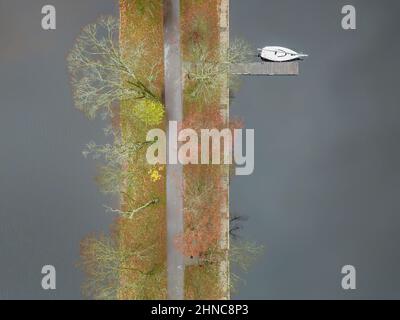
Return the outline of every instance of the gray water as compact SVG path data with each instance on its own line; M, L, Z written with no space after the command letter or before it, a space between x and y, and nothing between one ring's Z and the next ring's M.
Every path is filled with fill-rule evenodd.
M400 3L394 0L378 1L266 0L238 1L232 0L231 5L231 35L248 39L256 48L268 44L278 44L311 54L300 66L300 76L296 78L260 78L246 79L232 107L232 113L243 117L248 128L256 128L256 154L255 173L250 177L237 177L232 187L231 210L250 216L243 232L243 238L257 241L265 246L265 254L244 278L248 284L240 288L237 298L351 299L356 298L400 298L400 253L398 249L400 221L400 119L398 73L400 69L398 31L400 27L399 13ZM350 3L357 9L357 31L344 31L341 26L341 7ZM343 291L341 285L341 270L344 265L353 265L357 271L357 291Z

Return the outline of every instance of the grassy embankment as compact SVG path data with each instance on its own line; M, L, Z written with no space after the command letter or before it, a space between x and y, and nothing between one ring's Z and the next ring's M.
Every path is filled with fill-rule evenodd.
M196 262L185 269L185 299L219 299L223 297L220 279L220 266L222 254L220 249L221 223L222 218L221 207L227 200L227 191L223 188L225 169L223 165L189 165L184 168L184 185L185 231L177 242L186 257ZM189 0L181 2L181 35L183 58L185 63L201 64L200 68L192 73L195 78L190 78L190 71L185 80L184 95L184 121L183 126L198 130L205 128L222 128L226 126L220 110L222 78L202 79L201 74L208 71L202 69L208 64L219 64L221 56L219 33L219 0ZM145 155L139 155L137 160L129 169L138 177L142 176L142 183L133 190L128 190L123 198L126 204L135 207L152 199L142 197L151 194L160 198L160 203L147 209L131 221L122 220L117 224L122 245L131 246L143 246L154 245L153 259L149 261L149 266L157 271L149 277L134 273L128 273L122 281L135 284L141 290L123 290L120 298L165 298L166 278L165 263L166 259L165 218L165 183L163 174L161 180L154 182L148 179L149 166L139 160ZM121 44L129 53L129 48L140 43L145 44L147 61L143 61L140 71L145 79L154 70L154 63L161 63L155 67L162 69L162 40L163 31L162 6L148 4L138 11L139 0L123 0L121 4ZM132 120L128 113L132 107L131 102L122 102L120 121L124 139L144 137L149 128ZM163 86L161 73L157 81L153 84L160 94ZM144 268L141 264L135 267Z
M185 224L184 252L187 257L193 257L194 263L186 267L185 278L185 299L220 299L225 296L221 287L220 274L221 252L219 243L221 235L221 222L224 217L221 211L221 205L227 201L227 193L223 185L224 165L189 165L184 168L185 185L184 190ZM218 64L221 57L219 25L219 10L220 0L190 0L181 2L181 23L183 59L189 71L185 78L184 97L184 113L185 117L184 126L195 129L199 133L202 128L224 128L224 120L221 116L220 105L223 83L219 77L209 77L215 64ZM193 67L188 67L191 63Z
M116 223L120 246L150 248L151 255L145 259L130 260L130 267L141 271L126 272L121 280L122 284L120 295L120 299L165 299L167 283L166 272L166 228L165 205L165 166L150 166L145 159L146 147L135 155L135 159L128 164L126 170L131 171L137 181L132 188L128 187L122 196L122 210L127 211L141 206L156 198L158 203L150 206L129 220L121 218ZM121 0L120 43L123 54L129 54L130 50L138 46L143 46L143 60L138 62L138 74L143 79L149 79L149 74L154 74L154 79L145 83L156 95L161 97L163 89L163 6L157 0ZM153 128L136 118L131 112L134 107L135 101L122 101L120 107L120 123L123 141L145 141L147 132ZM123 282L135 284L130 288L125 288ZM163 123L160 128L165 128Z

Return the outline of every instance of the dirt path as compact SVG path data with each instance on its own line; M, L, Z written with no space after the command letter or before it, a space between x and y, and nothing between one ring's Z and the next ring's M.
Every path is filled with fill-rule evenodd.
M168 164L166 181L167 199L167 266L168 288L168 299L173 300L182 300L184 297L184 258L176 249L174 243L175 236L183 232L183 198L181 188L183 177L183 169L181 164L174 165ZM168 120L181 122L183 117L182 84L181 73L182 67L180 44L180 0L164 0L164 36L165 92L165 101ZM167 128L167 138L169 132Z

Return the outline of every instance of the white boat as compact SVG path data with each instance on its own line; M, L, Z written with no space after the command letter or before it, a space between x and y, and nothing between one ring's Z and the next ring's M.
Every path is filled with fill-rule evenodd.
M260 58L267 61L280 62L286 62L295 60L302 59L309 56L307 54L299 53L287 48L276 46L267 46L262 49L258 49Z

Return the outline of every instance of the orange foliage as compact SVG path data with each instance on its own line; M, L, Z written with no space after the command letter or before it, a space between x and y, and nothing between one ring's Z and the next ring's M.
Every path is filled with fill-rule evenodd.
M200 112L194 105L189 105L185 113L185 117L180 127L181 129L190 128L198 132L199 133L201 129L210 129L214 128L220 130L228 128L232 131L236 129L240 129L243 128L243 121L238 118L230 118L228 122L224 119L223 112L218 104L211 104L211 105L204 106Z
M201 257L206 254L209 250L217 245L221 235L221 204L227 200L227 193L223 189L221 178L221 166L205 165L189 165L184 167L185 173L184 193L185 221L185 229L184 234L177 237L176 244L180 251L187 257Z
M225 167L221 165L186 165L184 169L184 184L183 188L185 215L185 233L176 238L176 245L186 257L198 258L202 262L211 251L218 250L221 237L222 225L222 219L227 219L222 208L226 204L228 195L225 187ZM196 47L200 47L209 54L206 59L210 61L217 61L219 57L220 40L219 15L220 0L186 0L181 2L181 36L183 56L185 61L196 61L193 52ZM220 105L221 97L221 90L216 90L207 102L190 99L189 95L184 95L184 121L180 124L181 129L188 128L196 130L198 134L200 129L222 129L232 126L225 121ZM185 274L185 299L220 299L222 295L220 285L219 262L211 266L201 264L186 267ZM193 83L189 78L185 80L185 92L189 91Z

